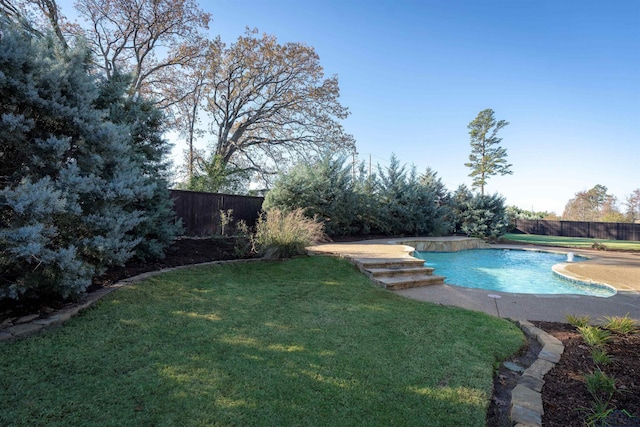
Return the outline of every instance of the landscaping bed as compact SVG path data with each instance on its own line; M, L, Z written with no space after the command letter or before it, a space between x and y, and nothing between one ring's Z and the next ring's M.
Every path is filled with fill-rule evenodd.
M544 322L531 322L563 342L565 350L559 363L545 377L545 384L542 390L544 410L543 423L544 427L562 427L583 426L585 418L592 414L593 399L587 390L583 375L595 372L597 368L590 354L590 348L585 344L581 335L574 327L568 324ZM615 380L616 391L613 395L611 403L617 410L613 412L605 425L624 426L640 426L640 332L635 333L628 335L612 334L612 339L606 346L607 352L612 358L612 363L601 367L604 373ZM636 417L631 419L629 415Z

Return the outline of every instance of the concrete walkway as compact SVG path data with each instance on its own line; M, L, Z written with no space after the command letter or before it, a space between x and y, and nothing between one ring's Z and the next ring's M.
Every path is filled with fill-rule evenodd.
M492 248L529 249L566 253L571 252L589 257L588 261L566 265L561 269L562 273L583 281L591 281L607 284L617 289L617 294L610 297L595 297L576 295L552 295L518 294L499 292L448 285L438 285L394 291L399 294L413 299L485 312L492 315L519 320L534 320L558 322L566 322L566 315L589 315L593 322L605 316L623 316L628 315L640 323L640 254L529 246L491 245ZM434 240L427 238L407 238L317 245L309 248L311 252L344 257L348 259L361 258L398 258L409 257L414 248L402 243ZM438 238L437 241L444 241L455 238Z

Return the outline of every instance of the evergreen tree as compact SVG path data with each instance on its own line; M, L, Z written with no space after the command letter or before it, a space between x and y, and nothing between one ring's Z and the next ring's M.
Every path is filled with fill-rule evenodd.
M127 89L131 84L131 76L114 73L111 78L103 81L99 84L100 94L94 103L97 109L109 111L108 119L129 129L132 161L139 167L144 185L152 189L150 193L146 194L128 207L129 211L139 211L142 215L142 222L129 233L141 240L136 247L136 255L141 258L160 258L164 256L164 251L181 231L181 223L174 221L175 215L169 189L170 169L171 164L167 160L170 153L171 146L162 136L164 129L164 113L156 107L153 102L139 97L133 99L127 96Z
M453 210L456 220L456 231L474 237L495 239L502 235L508 230L509 224L509 218L504 203L504 199L497 194L491 195L473 194L466 186L462 185L455 192L452 200Z
M420 184L435 195L436 203L438 208L437 221L434 221L434 235L441 235L450 233L454 227L453 220L453 214L451 208L451 200L452 196L440 178L434 170L429 167L428 166L425 172L419 179Z
M120 265L130 258L149 232L143 230L154 221L148 214L156 208L150 204L159 188L150 177L156 173L146 143L133 144L131 136L144 135L143 129L153 121L137 113L136 118L115 123L105 120L114 113L97 108L101 94L90 72L88 51L79 42L74 49L63 49L53 37L36 37L0 18L0 93L3 100L0 111L0 298L21 298L51 296L71 297L80 293L90 284L92 276L110 265ZM146 136L139 141L152 141Z
M480 187L480 194L484 196L484 188L490 176L512 174L511 167L513 165L507 163L506 159L507 155L506 149L499 147L502 139L497 136L498 131L509 124L504 120L496 121L493 109L484 109L478 115L468 126L472 149L469 158L469 163L464 164L473 170L469 175L473 178L472 188Z
M377 194L379 201L380 210L379 215L379 222L381 226L381 230L383 234L404 234L409 223L409 212L406 211L404 204L404 193L408 191L406 183L406 167L400 163L395 154L391 154L389 166L383 168L378 164L378 170L379 182Z
M427 236L441 233L448 227L444 226L444 219L445 209L439 206L436 193L426 185L422 184L413 165L407 174L405 166L401 166L396 156L392 154L389 165L386 169L379 168L380 184L378 192L380 211L380 223L385 226L382 230L384 234L395 235L418 235Z
M324 224L326 233L331 236L338 236L358 233L361 228L357 222L358 216L358 198L354 192L352 176L350 166L346 165L344 155L336 158L327 155L314 164L301 163L297 165L288 173L280 176L271 190L267 193L263 206L265 210L277 208L289 211L303 209L306 216L311 217L316 217Z
M446 217L448 207L439 205L435 191L427 185L422 184L413 166L408 175L405 166L401 166L396 157L392 156L390 166L385 169L378 167L379 171L378 175L370 175L362 163L356 173L344 157L333 158L329 156L314 164L299 164L290 172L279 177L271 191L266 196L263 206L265 210L276 208L287 210L304 209L306 215L311 217L316 216L324 223L326 232L330 236L380 234L391 235L440 235L449 231L450 226Z

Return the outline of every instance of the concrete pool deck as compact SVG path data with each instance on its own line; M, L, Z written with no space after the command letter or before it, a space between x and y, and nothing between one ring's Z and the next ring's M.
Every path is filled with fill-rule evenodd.
M484 246L489 248L550 251L565 253L570 252L590 258L586 261L561 266L560 272L582 281L604 283L617 289L617 294L608 298L577 295L554 295L516 294L469 288L444 284L399 290L393 292L409 298L484 312L496 316L518 320L533 320L559 322L566 322L566 315L589 315L593 322L605 316L623 316L628 315L640 323L640 253L634 253L599 251L526 245L501 245L497 244ZM384 239L344 243L334 243L315 245L309 248L311 253L339 256L352 260L360 258L391 259L410 258L415 246L425 242L457 242L465 238L450 237L448 238L420 238Z

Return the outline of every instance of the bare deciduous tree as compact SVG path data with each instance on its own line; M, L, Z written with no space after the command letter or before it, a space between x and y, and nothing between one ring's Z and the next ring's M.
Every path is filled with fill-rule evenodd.
M628 221L634 223L640 220L640 188L637 188L630 194L626 196L625 201L625 205L627 209L626 213L626 217Z
M182 78L167 86L167 92L174 92L170 97L182 100L173 106L172 110L175 127L186 140L187 144L186 162L187 166L187 180L192 181L197 160L202 160L202 155L196 150L194 145L197 139L204 136L206 130L201 127L202 123L201 115L207 81L207 59L214 58L220 53L220 39L203 43L203 50L206 54L196 58L183 68Z
M248 30L246 34L210 60L205 109L213 120L212 132L215 137L214 154L223 167L230 165L240 171L252 170L265 179L290 161L301 158L308 158L327 150L352 152L354 148L354 138L345 132L339 120L348 117L348 109L339 103L338 77L325 78L318 56L313 48L300 43L279 44L274 36L268 35L257 36L257 30Z
M179 79L178 74L182 68L201 55L204 41L203 33L208 27L210 15L201 10L194 0L78 0L76 4L77 11L88 24L83 31L98 60L98 66L103 69L108 78L116 72L130 74L132 78L128 96L135 96L139 94L149 95L158 101L159 106L166 106L179 101L167 96L165 88Z
M0 0L0 13L15 21L23 20L23 25L28 24L29 26L28 30L33 31L41 35L42 31L33 26L51 28L65 49L67 49L68 45L62 29L65 21L55 0L13 0L15 1Z
M623 216L618 210L616 206L616 197L607 193L608 190L606 186L598 184L589 190L581 191L575 194L575 197L566 204L564 212L562 216L563 220L588 221L623 222Z

